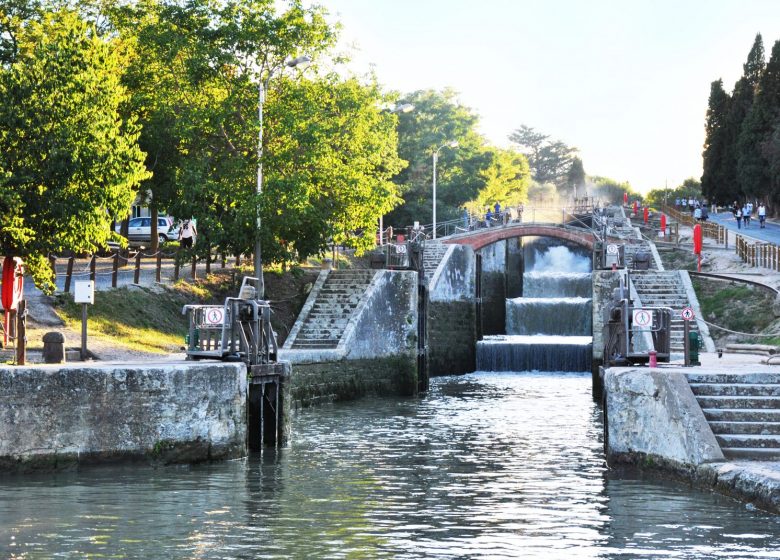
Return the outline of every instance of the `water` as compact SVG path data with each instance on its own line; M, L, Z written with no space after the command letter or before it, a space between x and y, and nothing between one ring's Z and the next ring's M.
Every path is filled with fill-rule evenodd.
M532 251L530 270L523 274L523 297L506 299L505 335L487 336L476 344L477 369L491 371L590 371L592 359L592 313L590 259L561 245Z
M95 557L199 559L316 558L562 558L634 559L639 558L780 558L780 519L715 494L693 491L685 485L657 479L613 475L604 467L599 410L590 399L590 375L477 373L465 376L433 379L429 394L421 398L363 400L305 411L296 418L291 447L240 461L186 468L108 467L64 474L0 478L0 558L72 558Z

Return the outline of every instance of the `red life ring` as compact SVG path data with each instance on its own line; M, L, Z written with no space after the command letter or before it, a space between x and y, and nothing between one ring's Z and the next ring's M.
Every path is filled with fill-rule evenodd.
M16 257L6 257L3 264L2 277L1 300L2 306L5 311L15 310L23 296L23 281L22 260Z

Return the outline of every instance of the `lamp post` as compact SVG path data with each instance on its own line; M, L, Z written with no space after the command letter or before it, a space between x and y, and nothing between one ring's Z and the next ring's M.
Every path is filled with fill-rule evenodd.
M414 110L415 106L409 103L405 103L398 105L394 106L392 109L388 108L383 110L383 112L392 113L390 114L408 113ZM383 241L384 228L383 221L383 215L380 215L378 223L378 229L379 227L378 236L379 244L380 246L384 244Z
M433 239L436 239L437 235L437 215L436 192L436 187L437 163L439 151L445 147L455 148L459 146L457 141L450 141L438 147L433 153L433 168L432 191L432 199L433 221L432 225L433 233Z
M257 167L257 175L256 190L258 197L256 212L256 238L254 252L254 270L255 276L258 280L257 292L257 298L261 300L264 296L264 282L262 268L261 225L261 219L260 196L262 194L263 180L263 110L268 82L273 74L273 69L269 71L264 79L261 78L258 85L258 113L259 125L257 155L258 162ZM300 56L283 63L287 67L292 68L304 63L310 62L310 57L306 56Z

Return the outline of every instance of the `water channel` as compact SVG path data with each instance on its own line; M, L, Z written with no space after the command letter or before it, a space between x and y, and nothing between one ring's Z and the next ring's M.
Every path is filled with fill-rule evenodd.
M296 415L291 445L237 461L180 468L104 467L64 473L0 477L0 558L173 558L177 559L332 558L447 558L594 558L617 559L652 558L780 558L780 518L712 493L698 491L683 483L607 469L604 461L600 410L591 397L591 373L481 371L468 375L433 378L429 392L416 398L365 399L306 410ZM578 279L560 278L556 285L580 284ZM525 347L537 344L525 340L508 344ZM523 302L519 305L548 305L543 302Z

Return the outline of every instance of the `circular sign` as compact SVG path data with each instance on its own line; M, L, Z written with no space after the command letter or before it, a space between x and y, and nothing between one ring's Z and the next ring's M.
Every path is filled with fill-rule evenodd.
M693 309L690 307L684 307L681 312L681 316L684 320L688 321L694 319L695 315Z
M606 249L606 253L611 255L615 255L618 254L618 246L615 244L609 244Z
M207 311L205 315L205 322L211 324L218 324L222 323L223 319L223 310L220 308L212 308Z
M633 311L633 322L635 326L640 327L651 327L652 323L653 315L651 311L644 309L639 309Z

